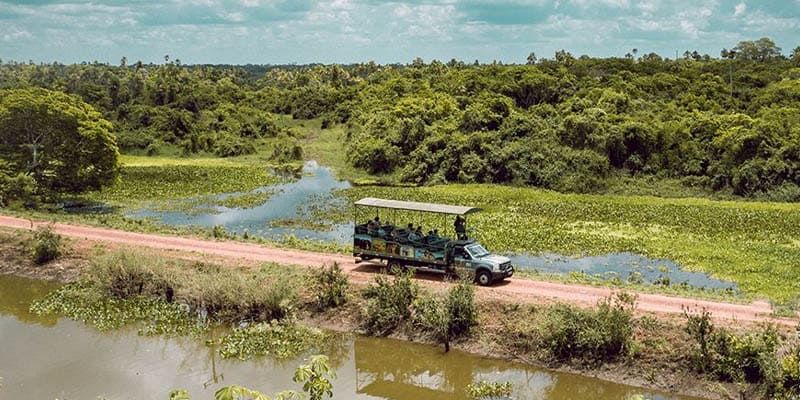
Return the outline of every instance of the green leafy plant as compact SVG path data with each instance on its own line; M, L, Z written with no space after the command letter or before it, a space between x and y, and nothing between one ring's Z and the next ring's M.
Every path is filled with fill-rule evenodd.
M463 280L449 289L446 298L441 300L433 295L422 296L415 301L414 306L413 324L418 328L438 342L445 346L445 351L449 351L451 341L469 333L472 327L478 325L478 313L474 298L474 287L469 280Z
M335 372L330 366L327 356L321 355L315 355L310 358L307 363L299 366L295 372L293 379L295 382L303 384L303 391L308 394L310 400L321 400L326 397L333 397L333 386L331 382L336 376Z
M694 362L694 368L700 372L706 372L711 366L712 360L710 352L714 331L714 327L710 314L706 309L702 309L700 313L690 313L688 309L684 309L684 314L687 319L685 330L696 343L696 351L693 356Z
M316 285L315 288L315 294L317 305L322 309L339 307L347 302L347 293L349 286L349 282L338 263L334 262L333 264L327 267L323 267L317 271L314 276Z
M276 322L270 323L263 322L233 329L233 331L223 337L220 342L219 353L224 358L237 358L241 360L245 360L258 356L270 355L276 358L285 359L299 354L315 344L319 344L324 337L322 331L293 323L280 323Z
M52 226L44 226L39 228L38 228L33 237L32 248L32 253L33 261L37 264L43 264L56 259L62 254L62 237L54 232Z
M368 334L379 335L386 335L395 329L400 323L409 319L412 311L411 307L419 292L418 284L412 280L412 271L395 271L395 277L391 279L384 274L378 275L373 282L363 292L363 296L368 300L364 312L364 327Z
M547 308L540 323L539 330L541 345L555 360L564 361L576 358L594 362L612 361L629 353L633 342L633 311L635 307L635 297L622 293L618 293L600 301L595 310L581 309L570 305L560 304Z

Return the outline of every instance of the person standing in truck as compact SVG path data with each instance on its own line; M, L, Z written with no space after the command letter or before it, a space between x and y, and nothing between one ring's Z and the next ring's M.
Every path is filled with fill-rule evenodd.
M454 226L456 234L458 240L464 240L467 238L466 233L466 227L465 223L466 223L465 219L458 215L455 220L454 222Z

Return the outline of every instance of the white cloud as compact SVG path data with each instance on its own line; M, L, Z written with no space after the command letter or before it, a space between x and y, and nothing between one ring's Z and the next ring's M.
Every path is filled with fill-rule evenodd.
M745 13L747 9L747 5L743 2L741 2L734 7L734 16L737 17L741 16Z

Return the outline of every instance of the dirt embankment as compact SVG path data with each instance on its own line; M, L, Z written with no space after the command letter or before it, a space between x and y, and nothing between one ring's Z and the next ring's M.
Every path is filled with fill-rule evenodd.
M65 224L52 224L57 233L81 242L91 242L114 246L125 245L195 254L199 257L212 257L243 262L269 262L278 264L316 267L337 262L355 282L367 282L377 270L376 266L367 263L356 264L354 258L348 256L269 247L255 244L227 241L217 241L129 232L111 229ZM489 300L509 301L517 303L540 303L544 301L566 302L585 307L592 307L600 300L610 295L614 290L609 288L522 279L511 279L489 288L478 288L479 297ZM775 318L771 307L767 302L759 301L748 304L737 304L655 294L638 293L638 311L670 315L681 315L684 309L706 308L715 319L749 323L771 322L783 325L797 326L798 319ZM19 229L33 229L46 223L0 215L0 227ZM419 275L420 281L427 286L439 286L443 284L438 276Z

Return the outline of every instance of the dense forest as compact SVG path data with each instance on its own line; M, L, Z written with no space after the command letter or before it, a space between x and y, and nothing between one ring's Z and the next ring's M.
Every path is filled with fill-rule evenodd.
M608 177L621 175L679 179L686 185L728 191L743 196L800 201L800 47L785 57L770 39L741 42L717 58L688 51L678 59L665 59L654 53L641 55L635 49L621 58L576 57L562 50L552 58L538 58L531 53L525 66L415 60L407 65L377 65L235 66L185 65L165 57L164 65L129 63L124 59L116 66L91 62L73 65L0 62L0 96L53 96L50 90L73 95L91 105L106 119L120 149L157 154L164 145L178 146L186 154L206 152L224 157L255 153L254 138L275 138L289 149L287 158L298 157L296 134L278 124L276 114L290 114L296 119L321 118L323 130L336 125L346 127L348 160L354 167L413 183L488 182L535 186L563 191L591 192L602 189ZM0 119L11 118L8 104L0 103ZM17 135L0 125L3 136ZM15 150L5 147L3 158ZM15 170L25 170L21 161Z

